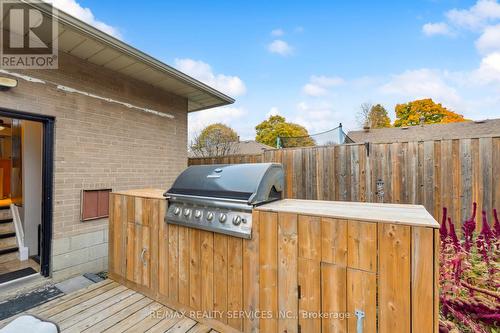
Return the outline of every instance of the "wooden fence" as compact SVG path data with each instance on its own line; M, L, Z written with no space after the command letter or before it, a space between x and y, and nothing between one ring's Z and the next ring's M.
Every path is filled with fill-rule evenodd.
M235 155L223 157L213 158L189 158L188 163L190 165L216 164L231 164L254 163L259 163L264 162L263 157L264 159L264 154L250 154L248 155Z
M500 209L500 137L377 144L353 144L294 149L267 150L263 154L232 156L219 159L209 158L197 158L188 160L190 165L207 164L227 164L269 162L283 163L286 179L285 194L286 198L350 201L421 204L439 221L443 207L447 207L454 224L458 221L462 222L471 215L473 202L478 202L478 213L477 220L481 222L481 211L485 210L491 219L492 208Z

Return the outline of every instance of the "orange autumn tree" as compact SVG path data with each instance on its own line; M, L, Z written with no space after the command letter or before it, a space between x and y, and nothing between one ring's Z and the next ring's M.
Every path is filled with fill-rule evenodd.
M412 101L405 104L399 104L395 106L396 118L394 123L394 127L411 126L420 125L420 119L423 118L425 124L449 123L469 121L463 117L463 116L445 108L440 103L436 103L430 98Z

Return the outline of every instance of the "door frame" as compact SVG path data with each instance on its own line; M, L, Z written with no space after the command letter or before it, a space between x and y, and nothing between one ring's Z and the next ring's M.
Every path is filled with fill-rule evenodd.
M51 245L53 229L53 182L54 160L55 126L55 117L4 108L0 107L0 116L25 120L34 121L42 123L43 127L42 167L42 205L41 228L41 241L40 268L40 274L46 277L50 277L51 249Z

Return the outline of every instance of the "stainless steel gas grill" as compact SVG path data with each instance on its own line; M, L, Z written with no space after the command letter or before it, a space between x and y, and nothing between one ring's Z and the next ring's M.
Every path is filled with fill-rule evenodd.
M217 165L202 165L189 167L180 174L170 189L163 195L169 199L169 206L165 219L167 223L175 224L222 233L243 238L250 239L252 234L252 208L258 205L281 199L284 183L283 169L281 164L269 163L258 163L256 164Z

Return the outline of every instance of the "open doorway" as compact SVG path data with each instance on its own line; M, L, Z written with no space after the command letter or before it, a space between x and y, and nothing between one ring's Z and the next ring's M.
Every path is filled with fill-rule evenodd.
M5 283L39 273L45 276L49 275L50 244L52 229L52 203L51 199L52 187L52 176L53 118L0 109L0 284Z

